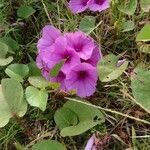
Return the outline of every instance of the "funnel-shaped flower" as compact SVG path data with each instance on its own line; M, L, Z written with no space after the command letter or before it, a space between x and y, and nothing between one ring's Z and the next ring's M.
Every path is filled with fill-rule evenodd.
M90 58L92 54L94 47L95 49L95 44L93 39L89 37L84 33L79 31L72 33L66 33L64 36L66 37L68 46L69 47L73 49L78 53L79 57L86 60Z
M49 72L50 68L47 63L44 62L41 56L42 55L38 55L36 59L36 63L38 68L40 69L43 76L44 77L48 80L49 80Z
M88 59L87 60L81 59L81 62L85 62L90 64L95 67L97 66L98 61L102 59L102 56L101 51L97 46L93 51L91 57Z
M83 97L91 96L95 91L96 89L96 85L98 77L97 76L96 68L89 64L85 63L80 63L82 64L79 64L72 68L71 71L67 74L66 79L66 83L68 90L76 90L78 95L78 96Z
M88 7L89 0L70 0L69 5L69 7L73 13L79 13L85 11Z
M61 35L61 32L59 30L52 26L48 25L47 25L43 28L42 32L42 36L39 40L37 46L39 52L47 49L53 44L54 44L55 40Z
M59 72L57 76L55 77L51 77L50 74L51 69L54 67L55 63L56 62L49 61L48 63L44 62L41 56L43 55L38 55L36 59L36 63L39 69L41 69L41 72L44 78L53 82L57 82L60 83L60 89L61 89L65 91L67 90L65 83L66 74L61 70Z
M47 50L45 53L45 61L54 62L56 64L61 61L64 60L64 66L63 64L61 71L62 69L64 73L70 72L69 71L70 69L76 65L80 63L80 57L78 55L72 48L68 47L66 38L62 36L60 36L60 37L56 39L54 46L53 44L54 49L48 52Z
M100 12L108 8L109 8L110 4L109 0L91 0L89 5L89 9L93 11L99 11Z

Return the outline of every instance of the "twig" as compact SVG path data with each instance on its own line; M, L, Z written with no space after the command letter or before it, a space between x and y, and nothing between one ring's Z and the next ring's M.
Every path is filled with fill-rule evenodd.
M48 139L52 139L57 130L57 128L54 129L54 130L43 134L35 139L35 140L32 141L25 147L29 148L33 145L38 141L39 141L44 138L49 137L51 137Z
M49 20L51 25L53 25L53 23L50 17L46 6L43 0L41 0L42 4L43 4L44 10Z
M129 118L133 120L147 124L149 124L150 126L150 122L147 121L142 119L136 118L132 116L125 114L124 114L120 112L105 108L100 107L102 106L97 106L86 102L74 99L70 98L65 97L67 98L66 99L76 102L84 104L92 107L100 109L104 111L112 113L125 117Z

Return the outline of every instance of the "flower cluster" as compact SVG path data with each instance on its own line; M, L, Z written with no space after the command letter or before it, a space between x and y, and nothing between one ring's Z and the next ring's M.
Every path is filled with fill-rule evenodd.
M88 36L84 33L79 31L72 33L65 33L62 35L60 31L54 27L49 25L48 25L44 27L42 32L42 36L39 40L37 45L38 51L38 55L36 61L38 68L40 68L43 76L48 80L52 82L59 82L60 84L60 89L65 90L63 91L76 90L76 91L79 97L86 97L91 95L95 92L96 88L97 79L98 79L96 68L98 62L101 58L102 56L100 50L98 46L92 38ZM64 62L57 76L51 76L50 73L52 69L57 64L62 61Z
M109 0L70 0L69 5L69 7L73 13L79 13L85 11L86 9L90 9L92 11L98 11L100 12L108 8L109 8L110 3Z

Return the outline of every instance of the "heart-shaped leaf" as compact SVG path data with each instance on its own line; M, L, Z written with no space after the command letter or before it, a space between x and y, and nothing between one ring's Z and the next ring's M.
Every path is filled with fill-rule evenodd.
M40 69L38 69L35 62L31 62L28 64L29 72L29 76L40 76L41 74Z
M80 30L86 33L88 33L92 31L95 27L95 23L96 21L95 17L91 16L85 16L81 21L79 27Z
M12 62L13 60L13 58L14 57L10 56L7 58L5 58L8 51L8 47L5 43L1 42L0 43L0 66L5 66Z
M60 108L62 109L57 110L55 114L54 119L57 125L60 130L64 128L69 126L73 126L77 124L78 122L78 118L77 114L70 109L69 109L65 107Z
M0 40L0 41L5 43L8 47L8 51L11 53L15 53L18 49L19 51L19 45L13 38L9 37L2 37Z
M65 146L62 144L54 140L44 140L42 141L41 141L36 144L31 148L34 150L67 150Z
M140 67L139 67L135 69L134 72L133 77L132 75L131 81L132 91L135 98L137 102L143 106L149 113L150 111L150 70L143 69Z
M8 50L8 47L5 43L1 42L0 43L0 58L5 58L6 55Z
M64 137L69 136L73 136L81 134L85 132L100 123L104 122L104 117L102 113L97 109L90 106L85 105L85 104L78 103L71 101L69 101L64 104L63 109L58 110L55 115L55 121L60 129L61 130L60 134ZM78 118L78 123L77 120L77 116ZM67 112L69 112L68 115L67 114ZM65 122L64 124L64 120L66 120ZM71 116L67 116L69 115L71 115ZM70 117L72 117L73 114L73 118ZM66 111L64 110L67 109ZM71 113L73 112L74 114Z
M27 65L23 64L12 64L10 65L6 68L5 73L10 77L21 82L23 81L23 78L27 76L29 72L29 69Z
M122 12L129 15L133 15L134 14L137 7L137 0L119 0L118 5L117 3L117 8Z
M135 25L133 21L129 20L123 23L123 31L121 32L127 32L133 30L135 27Z
M21 6L17 11L17 13L18 17L23 18L27 18L31 16L31 15L35 13L35 9L34 9L30 6Z
M59 83L53 83L44 79L43 77L39 76L31 76L33 77L29 77L28 82L29 80L29 83L35 87L40 88L45 88L49 87L53 89L57 89L59 87Z
M0 87L0 127L4 127L9 121L9 119L15 115L22 117L26 113L27 109L27 104L25 100L24 99L23 94L23 90L22 86L18 81L11 79L3 79L1 83L2 85Z
M26 98L28 102L31 106L35 106L39 108L43 111L45 111L47 103L48 98L48 94L46 90L42 89L43 90L38 90L37 88L30 86L28 87L27 87L25 92Z
M97 68L98 70L99 77L102 82L109 82L118 78L126 69L128 65L128 62L124 60L120 61L118 61L118 57L112 54L108 54L110 55L105 56L99 63Z
M146 24L141 30L138 34L136 38L136 41L142 41L147 42L145 41L150 41L150 24Z
M9 64L13 61L13 57L11 56L7 57L9 58L0 58L0 66L5 66Z

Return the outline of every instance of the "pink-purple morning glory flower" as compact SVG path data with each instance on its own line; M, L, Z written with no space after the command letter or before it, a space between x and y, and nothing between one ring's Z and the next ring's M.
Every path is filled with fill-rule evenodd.
M80 13L86 10L86 9L90 9L92 11L98 11L100 12L108 8L109 8L110 4L110 0L70 0L69 5L70 10L74 13Z
M60 89L64 90L64 91L68 90L66 88L65 82L66 74L62 71L60 70L57 77L51 77L50 74L50 70L54 67L55 63L55 62L50 61L46 63L46 61L45 63L43 58L42 60L42 55L39 54L36 59L36 63L38 68L40 69L43 76L46 80L49 80L53 82L57 82L60 83Z
M88 8L89 4L89 0L70 0L69 5L70 8L73 13L79 13L84 11Z
M96 68L91 65L87 63L83 63L79 64L72 68L70 72L67 74L66 79L66 85L69 91L70 90L76 90L78 95L78 96L83 97L90 96L94 93L96 89L97 79L98 79L97 75Z
M92 38L88 37L85 33L78 31L77 32L71 33L66 33L64 36L66 37L68 46L76 51L80 57L81 58L86 60L90 58L95 47L96 46Z
M90 58L86 60L82 59L81 58L81 62L85 62L90 64L94 66L95 67L96 67L99 60L102 59L102 55L100 49L101 48L95 47Z
M54 50L51 54L49 58L49 60L50 60L57 63L62 60L64 60L64 64L62 68L62 69L64 73L68 72L68 68L70 68L78 64L79 64L80 60L80 58L78 54L70 47L68 45L67 39L65 37L61 36L62 37L59 37L56 41L54 45Z
M108 8L109 8L109 0L91 0L90 2L89 9L92 11L99 11L100 12Z
M56 82L60 83L60 89L67 91L72 90L76 90L78 96L83 97L91 96L95 91L96 89L97 80L98 78L96 68L98 62L102 57L102 53L101 55L100 49L96 43L92 38L88 36L84 33L79 31L78 32L68 33L64 33L64 35L61 34L59 30L51 26L47 26L45 27L44 27L41 39L38 42L38 53L36 61L38 68L41 70L43 77L52 82ZM57 75L52 77L50 73L54 66L63 61L63 64L60 69Z
M43 28L42 32L42 36L38 42L37 46L38 50L38 51L42 51L50 47L61 34L61 32L59 30L52 26L48 25L47 25Z
M87 142L86 146L84 150L97 150L95 143L96 137L94 133Z

